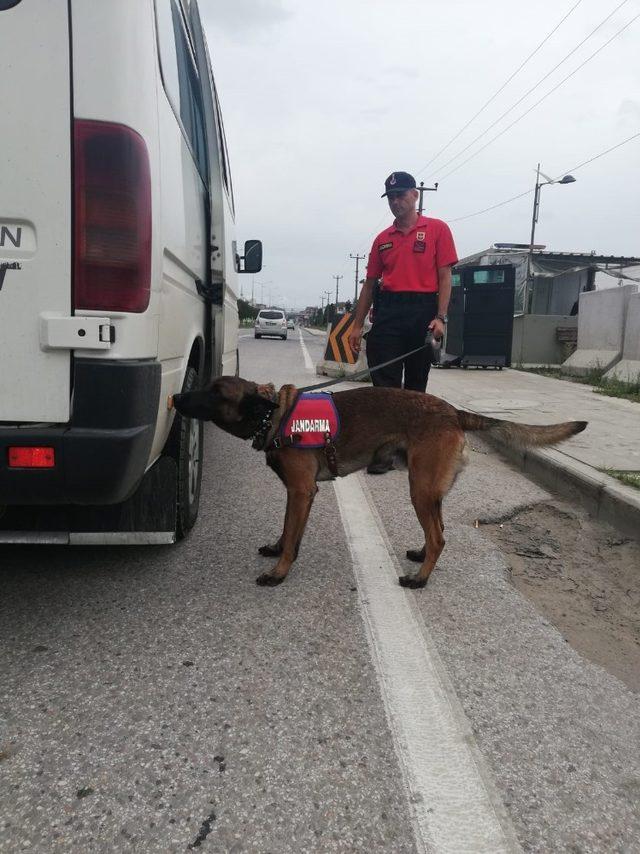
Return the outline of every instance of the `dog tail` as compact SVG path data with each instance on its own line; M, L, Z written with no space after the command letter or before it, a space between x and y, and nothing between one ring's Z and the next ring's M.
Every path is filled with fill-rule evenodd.
M589 422L583 421L572 421L549 425L541 425L519 424L514 422L487 417L461 410L456 410L461 429L465 431L485 431L508 444L517 447L535 447L553 445L563 441L584 430Z

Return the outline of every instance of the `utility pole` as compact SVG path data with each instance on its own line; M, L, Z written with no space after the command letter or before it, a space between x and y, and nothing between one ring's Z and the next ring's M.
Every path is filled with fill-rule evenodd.
M424 192L429 191L437 191L438 187L438 183L436 182L433 187L424 187L424 183L425 182L421 181L418 190L420 195L419 202L418 215L421 215L423 210L423 196Z
M576 179L572 175L568 174L557 180L553 179L541 172L540 163L538 163L536 171L536 182L534 192L534 197L532 218L531 233L527 260L526 275L523 292L523 314L528 314L528 301L532 299L534 282L533 267L533 256L536 225L538 221L540 201L540 191L542 186L553 184L559 184L563 185L574 183ZM539 181L541 173L547 180L543 182Z
M530 291L532 293L532 263L535 234L535 229L539 214L540 180L540 163L538 163L536 173L536 181L534 195L532 222L529 250L527 258L526 278L525 279L523 294L523 314L527 314L527 305Z
M333 277L336 281L336 287L335 310L335 317L337 317L338 307L339 282L340 279L344 276L340 274L341 275L334 275Z
M327 309L330 303L329 302L329 300L331 295L331 291L325 291L324 293L326 294L327 300Z
M355 270L355 281L354 304L354 310L357 303L358 297L358 286L359 280L358 276L359 266L359 260L365 259L366 255L360 256L359 254L355 254L350 253L350 258L355 259L356 263Z

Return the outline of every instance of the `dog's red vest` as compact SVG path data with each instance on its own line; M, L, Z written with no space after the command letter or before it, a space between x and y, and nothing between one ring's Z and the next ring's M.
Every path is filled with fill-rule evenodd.
M320 448L325 446L328 440L335 442L340 430L340 421L331 393L301 393L292 408L282 421L280 427L280 436L287 439L296 447L305 449Z

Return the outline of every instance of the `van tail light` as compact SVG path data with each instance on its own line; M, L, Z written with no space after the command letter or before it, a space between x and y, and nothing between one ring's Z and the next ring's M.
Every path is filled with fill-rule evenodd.
M8 447L8 459L10 468L51 468L55 467L55 451L53 447L15 446Z
M151 189L149 160L145 142L139 134L124 125L76 119L74 125L74 309L143 312L148 307L150 296L151 255Z

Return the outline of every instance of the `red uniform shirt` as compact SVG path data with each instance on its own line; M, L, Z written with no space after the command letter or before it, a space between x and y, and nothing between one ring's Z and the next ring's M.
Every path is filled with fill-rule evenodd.
M396 228L395 224L381 232L374 240L367 267L367 278L382 278L382 290L389 291L438 292L438 268L456 264L458 260L452 234L447 224L437 219L419 216L416 225L406 234Z

